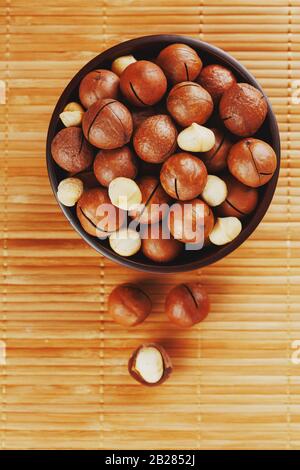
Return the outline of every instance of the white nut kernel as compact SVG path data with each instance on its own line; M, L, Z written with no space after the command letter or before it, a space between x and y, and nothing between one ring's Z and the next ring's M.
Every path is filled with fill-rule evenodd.
M211 150L215 144L215 136L213 131L207 128L196 123L193 124L180 132L177 139L178 145L182 150L193 152L205 152Z
M136 357L134 369L135 369L145 382L153 384L159 382L163 375L164 371L164 364L162 356L160 352L157 348L149 346L150 347L144 347L139 350Z
M82 121L83 113L84 115L84 110L80 104L75 102L71 102L66 105L66 106L63 111L59 116L65 127L78 126L80 126Z
M138 186L135 181L129 178L123 177L117 177L109 183L108 193L111 201L113 205L121 209L129 211L134 210L142 201L142 195L140 190Z
M242 229L242 225L239 219L235 217L225 217L223 218L218 218L216 223L212 231L209 236L210 241L214 244L219 246L230 242L237 237L240 233Z
M134 230L125 228L113 233L109 238L109 242L111 249L121 256L127 257L131 256L135 254L140 250L141 246L141 242L140 235Z
M57 197L60 202L64 205L68 207L74 206L79 199L83 193L83 184L81 180L77 178L66 178L59 183L57 193Z
M202 197L205 202L211 207L215 207L223 203L227 196L227 188L226 184L222 179L217 176L213 175L208 175L207 182L202 193Z
M126 56L122 56L114 60L112 64L112 72L113 72L119 76L122 74L122 73L127 67L129 65L132 63L136 62L136 60L133 55L128 55Z

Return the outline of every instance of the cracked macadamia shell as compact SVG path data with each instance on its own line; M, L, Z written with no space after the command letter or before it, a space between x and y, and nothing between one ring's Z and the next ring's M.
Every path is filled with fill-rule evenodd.
M115 99L118 95L119 85L119 78L116 74L109 70L103 69L99 69L90 72L83 78L80 84L79 89L79 94L80 100L84 107L88 108L98 100L109 98Z
M85 191L77 202L76 211L77 216L84 230L91 235L101 238L105 238L120 227L123 223L125 219L125 213L112 205L109 198L108 193L106 188L93 188Z
M110 294L108 301L108 311L115 322L127 327L136 326L144 321L150 313L152 308L152 303L149 297L138 285L132 284L123 284L114 288Z
M157 63L163 70L168 79L173 83L177 83L185 81L194 81L200 72L202 67L202 62L196 51L187 45L178 43L179 44L172 44L162 49L157 58Z
M160 178L161 183L164 189L172 198L180 200L191 200L200 194L203 190L207 180L207 171L203 162L198 158L193 155L186 152L182 152L170 156L161 169Z
M83 131L86 138L91 144L100 149L113 149L121 147L129 142L133 131L133 123L131 114L127 107L117 100L111 99L105 99L96 102L87 110L83 117Z
M167 80L161 68L154 63L146 60L141 60L129 65L123 72L120 77L120 84L121 92L129 102L135 106L140 107L150 106L155 104L160 101L166 92L167 88Z
M85 139L81 128L75 127L69 127L63 129L57 133L52 142L51 149L52 156L55 162L63 169L71 173L78 173L88 168L92 164L94 156L92 147L90 145Z
M202 125L209 119L213 111L213 102L209 93L200 85L196 83L186 81L188 82L183 82L176 85L171 89L167 98L167 109L175 121L182 127L187 127L194 123Z
M202 321L208 315L210 308L209 298L206 289L199 283L189 283L185 284L181 284L174 287L168 294L165 301L165 311L170 321L178 326L183 328L190 327Z
M243 137L253 136L261 127L266 117L268 110L267 102L261 91L246 83L237 83L228 89L223 95L220 102L219 110L221 119L228 130L234 134Z
M120 148L108 150L100 150L97 154L94 161L93 167L95 175L100 184L105 187L108 187L112 180L118 177L124 177L132 179L136 177L138 170L138 165L137 158L128 146L124 146Z
M228 90L232 85L236 83L236 79L231 71L223 66L216 64L210 64L203 68L197 80L197 82L201 85L208 91L212 98L215 103L218 103L220 99L224 92Z
M136 349L131 356L128 363L128 370L131 376L137 381L143 385L152 386L160 385L168 379L172 371L172 365L170 357L162 346L154 343L143 344Z
M244 139L233 145L228 156L228 168L232 175L242 183L248 186L255 188L264 185L272 178L277 166L277 158L275 153L271 146L265 142L254 138L247 138L249 139Z
M142 122L134 134L133 143L135 151L142 160L151 163L161 163L167 159L175 150L177 143L177 130L169 115L159 114L154 116L149 117Z
M242 218L254 211L255 207L257 206L258 200L258 193L257 189L244 185L232 176L228 174L224 179L226 183L228 192L225 200L218 208L218 214L224 217L235 217Z

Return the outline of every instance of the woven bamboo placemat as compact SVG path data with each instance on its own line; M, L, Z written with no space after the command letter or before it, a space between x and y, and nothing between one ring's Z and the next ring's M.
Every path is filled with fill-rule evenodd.
M300 366L292 362L293 340L300 339L299 246L300 155L300 120L297 93L300 77L300 0L176 0L67 0L0 0L0 79L6 82L6 104L0 104L0 131L1 273L2 295L0 324L1 338L7 345L7 362L0 369L0 442L3 449L83 449L235 449L300 449ZM83 243L61 214L50 190L45 165L45 138L50 115L61 91L79 68L104 49L125 39L153 33L179 33L203 39L228 51L254 73L270 97L280 125L283 157L279 185L271 207L263 222L248 241L230 256L214 265L194 273L156 277L130 271L104 259ZM202 280L211 295L212 311L207 321L189 331L178 331L166 321L163 311L163 297L168 288L183 279ZM107 295L116 283L135 280L144 281L154 301L154 313L145 324L129 332L112 323L106 312ZM148 390L136 384L127 374L126 365L129 354L140 343L148 340L161 341L171 353L175 368L172 378L162 387Z

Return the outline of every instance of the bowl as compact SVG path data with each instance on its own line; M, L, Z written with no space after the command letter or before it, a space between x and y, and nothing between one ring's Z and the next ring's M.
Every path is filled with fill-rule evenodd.
M65 216L73 227L88 244L104 256L122 265L139 270L155 273L173 273L194 270L211 264L223 258L236 249L251 235L263 218L271 202L278 180L280 164L280 139L276 119L269 102L266 96L268 107L268 115L262 127L255 136L269 143L273 148L277 156L278 162L277 168L271 180L259 189L259 202L255 211L243 220L243 228L239 236L227 245L219 246L210 246L197 251L185 251L179 258L168 264L159 265L147 259L140 253L130 258L124 258L112 251L107 241L100 240L86 233L81 226L77 218L75 208L67 208L57 201ZM205 64L214 63L222 64L232 70L239 82L246 82L263 91L260 85L249 71L235 59L222 50L212 45L199 40L185 36L173 35L152 35L138 38L121 43L103 52L86 64L72 79L63 92L58 101L51 118L48 131L46 153L48 173L53 192L56 198L57 189L59 182L66 177L66 173L56 165L51 155L51 142L58 131L63 128L59 115L69 101L78 101L78 90L80 82L87 73L97 68L109 68L113 60L120 56L132 54L138 59L152 59L157 56L160 50L170 44L180 42L188 45L196 50Z

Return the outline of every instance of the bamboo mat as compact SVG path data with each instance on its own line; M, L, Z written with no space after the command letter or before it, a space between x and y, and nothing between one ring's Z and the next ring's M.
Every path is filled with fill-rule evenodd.
M292 341L300 338L300 259L299 255L300 239L300 118L297 100L297 82L300 78L300 0L105 0L0 0L0 79L6 81L6 104L0 105L0 175L1 265L1 289L0 338L7 343L7 362L0 367L0 444L5 449L300 449L300 366L291 361ZM45 166L45 141L49 118L60 93L77 70L104 49L129 38L153 33L179 33L203 39L228 51L254 73L271 99L280 125L283 158L279 185L271 207L263 222L247 242L227 258L198 272L160 277L145 275L123 268L99 256L77 236L59 210L50 189ZM200 279L207 287L212 299L212 311L207 321L189 331L176 330L166 321L163 311L164 293L183 278L193 280ZM154 300L154 313L143 326L127 331L112 322L106 312L107 295L118 282L142 280ZM127 359L134 348L148 339L161 342L170 351L175 368L172 378L162 387L146 389L136 384L127 374Z

